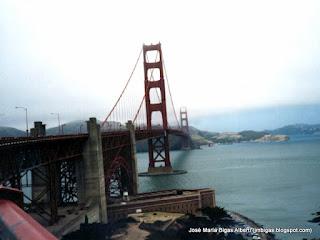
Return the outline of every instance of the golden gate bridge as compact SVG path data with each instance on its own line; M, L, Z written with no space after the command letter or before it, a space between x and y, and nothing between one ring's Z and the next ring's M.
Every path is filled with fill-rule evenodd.
M147 140L149 163L147 175L168 174L179 172L171 167L169 136L174 135L181 137L184 149L190 147L191 142L189 134L187 112L185 108L180 109L180 122L176 112L165 67L161 46L161 43L154 45L143 45L130 76L117 100L102 123L98 124L96 118L91 118L87 123L88 133L84 134L47 136L36 134L28 137L0 138L0 185L22 190L26 187L31 187L31 196L25 193L23 199L19 202L27 212L35 213L50 224L53 224L59 220L59 212L61 207L72 205L85 205L90 200L99 206L99 218L102 222L108 220L106 205L115 201L126 191L129 195L138 195L138 181L136 147L136 141ZM135 90L137 84L132 80L139 62L143 55L144 87L144 94L139 98L130 94L130 88Z

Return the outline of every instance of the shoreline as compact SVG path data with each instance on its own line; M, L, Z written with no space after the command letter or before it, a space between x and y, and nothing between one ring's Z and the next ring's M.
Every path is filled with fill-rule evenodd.
M257 223L253 220L237 212L231 211L232 210L227 210L228 214L236 221L239 221L244 223L253 228L263 228L263 226L262 225ZM257 233L261 238L261 240L275 240L275 236L270 234L262 233Z

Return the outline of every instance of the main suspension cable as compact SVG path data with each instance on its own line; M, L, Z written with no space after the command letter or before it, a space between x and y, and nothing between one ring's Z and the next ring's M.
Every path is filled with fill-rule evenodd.
M135 71L141 56L142 52L142 47L140 51L140 52L133 69L130 75L128 80L127 81L125 86L120 95L115 104L105 119L102 124L102 128L107 121L116 107L124 93Z
M139 113L143 105L144 100L145 102L146 94L148 93L145 93L140 104L137 112L134 117L133 122L134 124L137 118ZM154 80L153 74L154 70L154 67L151 71L150 78L150 80ZM161 101L160 98L160 97L157 90L156 92L159 102ZM155 57L155 61L156 61L159 53L158 50ZM148 57L146 54L146 61L149 62ZM150 81L148 81L147 89L149 87Z

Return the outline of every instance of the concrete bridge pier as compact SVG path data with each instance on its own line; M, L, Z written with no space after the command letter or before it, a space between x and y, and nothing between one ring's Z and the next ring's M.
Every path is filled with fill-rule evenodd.
M89 210L87 214L91 222L92 221L97 221L103 223L107 223L107 205L105 189L105 184L104 165L102 147L100 127L97 123L96 118L91 118L87 123L88 134L89 136L87 141L85 144L83 151L83 161L80 161L76 167L77 174L78 192L78 200L80 204L84 204Z
M136 147L135 128L131 120L129 120L126 125L126 126L130 133L130 144L131 156L130 163L132 171L132 191L133 195L139 194L138 193L138 173L137 164Z
M48 184L46 180L49 176L48 167L44 166L40 167L32 170L31 179L32 177L32 200L42 203L47 203L51 200L50 199L49 193L47 193L49 188ZM33 137L42 137L46 136L46 125L41 122L42 121L38 121L34 122L34 126L35 127L30 129L30 135Z

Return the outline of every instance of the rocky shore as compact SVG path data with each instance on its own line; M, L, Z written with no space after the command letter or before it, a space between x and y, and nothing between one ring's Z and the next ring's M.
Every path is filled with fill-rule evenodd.
M258 228L263 228L263 226L259 224L245 216L236 212L230 211L229 212L230 216L236 221L239 222L243 223L243 224L248 226L251 228L260 229ZM275 235L270 233L266 234L267 233L260 233L259 235L261 239L262 240L273 240L275 239Z

